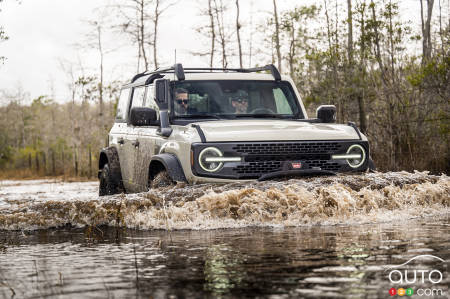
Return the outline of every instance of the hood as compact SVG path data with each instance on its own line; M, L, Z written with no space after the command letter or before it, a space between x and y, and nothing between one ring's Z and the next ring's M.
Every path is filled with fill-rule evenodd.
M281 140L285 141L294 140L334 140L359 139L359 136L351 126L340 124L311 123L298 121L286 120L226 120L222 121L216 121L200 122L196 123L202 130L206 138L207 142L246 141L277 141Z

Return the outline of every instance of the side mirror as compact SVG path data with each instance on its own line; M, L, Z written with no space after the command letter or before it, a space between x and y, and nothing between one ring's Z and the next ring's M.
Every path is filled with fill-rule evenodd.
M155 82L155 98L161 110L162 109L168 109L169 89L169 80L165 79L156 79Z
M317 118L321 121L319 122L328 123L335 123L336 121L336 109L335 105L322 105L317 108Z
M157 112L153 109L145 107L133 107L130 112L130 121L131 125L136 126L144 126L159 125L159 124L157 120Z

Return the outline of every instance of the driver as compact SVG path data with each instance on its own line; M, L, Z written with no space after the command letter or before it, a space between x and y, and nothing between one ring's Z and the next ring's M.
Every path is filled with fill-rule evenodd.
M190 113L191 109L189 107L189 95L187 90L183 88L177 88L175 91L175 110L178 115L185 115L189 113Z
M236 114L246 114L248 109L249 99L247 91L239 90L236 95L234 95L231 99L231 103L234 109Z

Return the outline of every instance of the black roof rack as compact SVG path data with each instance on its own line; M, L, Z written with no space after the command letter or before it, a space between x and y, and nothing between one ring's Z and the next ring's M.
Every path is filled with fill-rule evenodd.
M196 73L218 71L230 71L243 73L247 73L265 71L270 71L272 75L276 81L281 81L281 76L277 68L272 64L267 65L265 66L245 69L243 68L183 68L182 64L178 63L171 67L163 68L150 72L146 71L138 74L133 77L131 83L135 82L139 78L148 75L152 75L166 73L174 73L179 81L185 80L185 73Z

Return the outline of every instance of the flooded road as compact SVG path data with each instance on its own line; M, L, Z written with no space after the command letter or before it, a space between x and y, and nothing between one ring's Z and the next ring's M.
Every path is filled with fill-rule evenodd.
M419 293L434 292L430 298L448 298L450 251L450 179L445 176L435 176L419 173L379 173L350 176L322 177L296 180L217 185L178 186L154 190L146 193L97 198L97 183L66 183L47 181L1 181L0 186L0 298L129 298L218 298L252 297L275 298L324 297L387 298L391 289L412 289L418 299ZM406 266L410 274L418 269L430 274L422 281L419 273L414 282L407 283L398 277ZM397 273L389 279L392 269L399 269Z
M446 270L450 262L450 218L438 219L426 219L396 223L358 226L337 226L290 228L259 228L195 231L142 231L101 227L94 229L65 229L28 232L1 232L2 246L0 250L0 297L11 298L14 291L16 298L210 298L258 297L271 298L325 297L386 298L390 288L406 286L391 284L384 267L403 263L415 255L432 254L446 260ZM442 298L448 298L448 269L439 287L427 286L444 291ZM439 267L443 263L433 260L421 260L421 268ZM422 284L413 284L412 288L417 291Z

